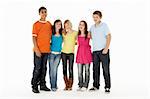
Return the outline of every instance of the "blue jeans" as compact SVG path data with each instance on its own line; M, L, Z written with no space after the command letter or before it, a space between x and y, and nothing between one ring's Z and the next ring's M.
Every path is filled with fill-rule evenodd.
M57 72L60 61L61 57L61 54L56 54L50 53L49 56L49 75L50 79L51 89L57 89Z

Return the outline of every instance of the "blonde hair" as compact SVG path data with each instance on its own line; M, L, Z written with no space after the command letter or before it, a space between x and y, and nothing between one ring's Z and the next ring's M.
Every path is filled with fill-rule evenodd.
M69 21L68 19L64 21L64 28L63 32L66 36L67 33L65 29L65 24L69 24L71 27L72 29L72 24L70 20Z

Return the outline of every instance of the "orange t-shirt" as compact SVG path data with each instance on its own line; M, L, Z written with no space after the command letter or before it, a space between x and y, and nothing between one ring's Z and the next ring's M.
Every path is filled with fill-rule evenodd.
M50 22L49 21L43 22L38 21L33 24L32 36L38 37L37 38L37 46L38 46L41 53L49 53L50 51L50 41L52 33L52 26ZM34 47L34 52L36 50Z

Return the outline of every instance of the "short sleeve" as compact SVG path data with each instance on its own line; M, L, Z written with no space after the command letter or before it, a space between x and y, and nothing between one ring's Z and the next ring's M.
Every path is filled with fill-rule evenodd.
M89 32L91 33L92 29L92 27L91 25Z
M38 35L37 28L36 24L33 24L32 35L33 36L37 37L36 36Z
M110 33L110 32L109 28L107 24L105 24L104 27L105 31L105 35L111 34Z

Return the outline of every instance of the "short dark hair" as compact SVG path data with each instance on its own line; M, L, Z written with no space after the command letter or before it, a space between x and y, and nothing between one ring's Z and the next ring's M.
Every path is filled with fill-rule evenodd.
M46 7L43 6L39 8L39 14L41 10L47 10Z
M96 14L100 17L102 17L102 15L101 11L100 11L97 10L93 12L93 15Z

